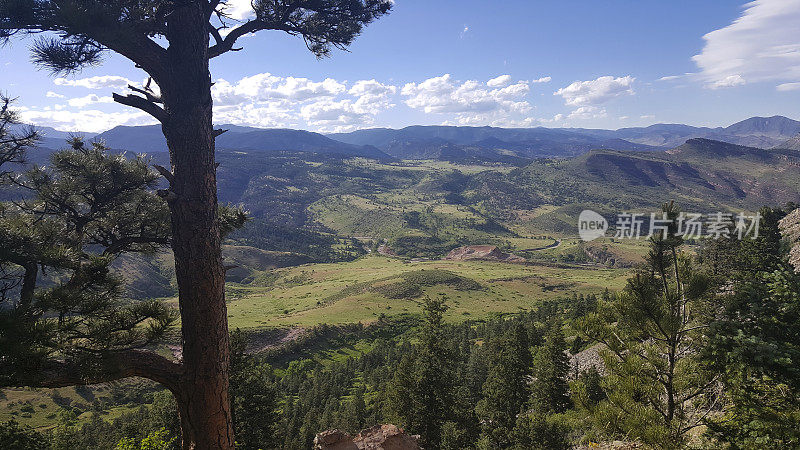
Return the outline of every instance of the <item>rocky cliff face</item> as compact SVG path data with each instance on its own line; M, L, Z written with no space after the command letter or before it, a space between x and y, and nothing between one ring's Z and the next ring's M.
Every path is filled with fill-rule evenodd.
M794 267L796 272L800 272L800 208L790 213L779 222L779 226L782 236L788 239L792 247L789 254L789 261Z
M422 448L418 445L419 436L407 434L403 429L393 425L377 425L373 427L363 430L354 437L345 432L338 430L330 430L317 434L314 440L314 450L418 450Z

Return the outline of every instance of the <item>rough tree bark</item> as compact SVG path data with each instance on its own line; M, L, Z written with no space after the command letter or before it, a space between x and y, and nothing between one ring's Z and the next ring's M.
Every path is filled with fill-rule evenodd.
M235 446L228 393L229 347L227 316L224 294L224 277L217 220L217 195L214 139L212 135L212 112L211 79L208 61L208 39L207 22L201 2L191 2L179 7L169 18L167 32L169 65L163 79L158 80L162 88L164 107L167 117L161 124L170 152L173 175L166 198L170 205L173 237L172 246L174 252L182 322L183 364L184 371L180 385L174 393L179 407L184 449L231 449Z

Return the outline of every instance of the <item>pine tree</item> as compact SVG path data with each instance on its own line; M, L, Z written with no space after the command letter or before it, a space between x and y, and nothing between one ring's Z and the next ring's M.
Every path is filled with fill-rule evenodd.
M364 428L366 422L367 408L364 396L365 393L363 388L359 386L355 391L351 400L347 404L345 422L348 429L354 432L357 432Z
M276 427L277 417L275 413L277 402L277 393L273 380L274 376L271 367L267 364L261 363L255 358L245 353L246 337L237 329L231 336L231 368L230 389L237 447L246 450L257 450L262 448L268 443L276 441Z
M71 382L77 385L137 375L165 384L175 396L180 410L183 448L228 449L235 445L229 398L229 344L218 211L214 138L223 131L213 129L210 60L237 49L236 44L243 36L265 30L275 30L302 37L309 50L320 58L329 55L332 48L347 48L367 24L390 11L393 2L386 0L262 0L251 2L254 17L238 24L226 15L226 0L148 0L135 2L115 0L0 0L0 40L7 40L19 34L47 33L33 43L33 62L56 73L69 73L100 62L105 51L119 53L150 76L144 87L130 86L131 95L113 94L114 101L144 111L159 122L167 142L172 168L160 170L170 186L160 193L170 206L171 246L174 253L182 329L183 359L179 365L153 352L136 354L140 358L126 358L117 353L103 355L91 365L104 368L91 377L72 372ZM40 371L35 386L56 386L65 384L64 371ZM73 371L82 365L69 364Z
M702 424L702 420L715 405L718 383L702 355L706 342L704 331L708 328L708 318L705 314L712 291L707 277L693 266L690 257L681 253L682 238L676 234L678 210L672 202L662 208L672 223L665 232L657 232L651 238L647 265L630 278L623 292L600 305L598 312L580 321L578 326L587 338L603 344L602 355L607 374L602 383L609 398L596 407L594 417L601 424L614 424L614 430L655 446L670 448L680 447L689 431Z
M532 360L526 331L522 325L517 323L500 338L490 344L491 362L487 379L483 386L483 392L484 398L477 404L476 411L484 426L484 435L493 446L500 448L508 447L512 442L511 434L516 424L518 415L522 412L529 396L527 381L531 368Z
M9 178L14 171L10 168L14 164L20 164L25 162L25 150L34 144L38 138L38 134L34 128L25 128L21 132L18 130L21 125L18 115L12 108L13 100L4 95L0 94L0 186L9 182Z
M453 418L454 394L454 366L455 360L452 349L447 345L443 315L447 308L445 298L433 299L426 297L424 307L424 324L420 333L419 342L415 347L413 356L407 355L403 357L394 376L391 388L390 408L394 417L399 419L411 432L420 434L424 440L426 448L437 449L441 447L442 428L445 423Z
M572 405L568 393L567 377L569 370L569 361L565 352L566 344L560 322L550 323L544 344L537 349L533 364L533 381L531 385L531 399L534 410L541 413L560 413L565 411Z
M779 209L763 208L759 211L762 217L757 238L727 243L710 243L702 253L704 265L712 275L717 267L727 268L727 276L715 278L719 301L715 316L708 333L710 340L707 356L722 375L727 403L724 414L709 421L708 426L716 438L740 448L787 448L800 446L800 372L796 363L800 360L800 279L788 262L778 224L787 213Z
M142 156L131 159L108 155L102 144L96 143L89 147L76 138L71 149L54 153L47 168L35 167L16 179L15 183L30 194L25 199L0 206L0 267L4 273L0 287L3 303L0 314L0 385L40 385L59 386L83 384L85 379L108 380L138 375L143 368L156 363L158 378L164 383L176 364L138 349L158 340L175 319L172 310L162 303L145 301L123 304L120 299L121 280L109 267L120 254L131 252L150 252L169 243L168 205L153 192L159 175L150 170ZM49 287L37 286L45 270L61 275Z

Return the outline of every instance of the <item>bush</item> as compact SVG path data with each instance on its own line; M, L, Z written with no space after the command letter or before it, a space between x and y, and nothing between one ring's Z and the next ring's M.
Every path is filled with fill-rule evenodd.
M22 426L12 419L11 421L0 423L0 447L4 450L44 450L49 448L48 442L42 434L29 427Z

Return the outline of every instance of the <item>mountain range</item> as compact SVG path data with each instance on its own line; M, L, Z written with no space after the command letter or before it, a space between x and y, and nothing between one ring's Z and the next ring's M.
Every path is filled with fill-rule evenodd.
M781 116L753 117L726 127L709 128L677 124L659 124L643 127L612 130L573 128L514 128L435 126L411 126L399 129L379 128L367 129L344 133L323 134L294 129L264 129L232 125L218 125L228 131L216 138L217 149L225 150L272 153L286 151L387 159L436 159L456 161L520 162L543 157L571 157L583 154L593 149L609 149L629 151L655 151L671 149L690 139L701 138L758 148L796 148L800 143L800 122ZM119 126L95 136L87 133L83 135L104 140L109 147L143 153L167 152L167 147L159 126ZM55 148L62 146L66 133L43 127L42 147Z

